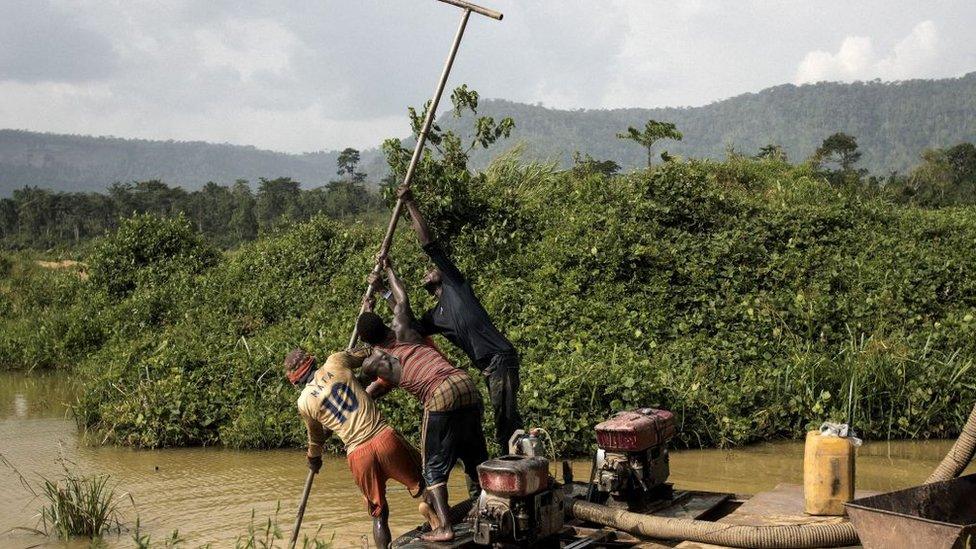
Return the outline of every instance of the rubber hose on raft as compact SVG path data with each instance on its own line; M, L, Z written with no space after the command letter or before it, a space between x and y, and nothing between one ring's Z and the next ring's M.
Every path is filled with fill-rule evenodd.
M976 405L972 411L958 438L944 458L926 481L926 484L953 479L957 477L965 470L976 454Z
M852 523L772 526L751 526L735 525L706 521L660 517L635 513L578 500L572 502L569 512L575 518L611 527L642 537L658 539L681 540L752 549L837 547L858 544L858 537ZM963 472L976 454L976 404L973 409L956 442L925 483L931 483L956 478Z
M858 539L851 523L826 524L795 526L746 526L707 521L661 517L636 513L578 500L572 503L571 514L579 519L615 528L637 536L658 539L683 540L727 546L759 549L774 548L812 548L857 545Z

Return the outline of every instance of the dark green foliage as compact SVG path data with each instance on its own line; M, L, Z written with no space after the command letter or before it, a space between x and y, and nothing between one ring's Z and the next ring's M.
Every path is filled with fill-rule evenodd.
M0 368L43 369L72 366L89 350L100 344L102 340L101 327L95 316L100 299L84 297L85 284L76 268L54 269L39 266L34 256L24 253L0 256L0 264L7 264L6 272L0 272L0 363Z
M96 243L92 250L89 262L91 282L94 287L114 297L124 297L137 288L152 288L159 287L175 278L184 279L202 271L216 261L217 252L196 233L188 220L181 215L175 218L163 218L148 213L124 220L118 231Z
M281 225L304 220L321 213L340 218L367 216L382 211L382 200L377 193L367 190L360 173L356 172L350 178L333 181L324 186L303 191L299 182L286 177L260 180L256 198L246 180L237 180L232 188L209 182L197 191L188 192L156 180L110 185L107 194L54 192L34 187L26 187L14 191L13 198L0 200L0 246L13 249L28 248L76 247L117 227L119 219L138 214L152 214L165 217L186 216L200 234L221 247L232 247L257 237L259 229L267 231Z
M620 167L617 163L610 160L598 160L593 158L588 154L582 155L577 151L573 157L574 164L572 169L574 174L580 177L595 173L605 176L611 176L615 175L620 171Z
M960 143L946 150L945 154L950 168L956 181L969 181L976 180L976 146L972 143Z
M775 160L785 162L788 160L787 155L780 145L772 144L767 144L759 149L759 153L754 157L758 159L764 159Z
M361 183L365 181L367 174L362 172L358 171L360 160L360 152L356 149L350 147L345 149L339 153L336 163L337 165L337 175L347 178L357 183Z
M849 172L853 170L853 165L861 158L861 152L858 151L858 145L855 137L842 132L838 132L827 137L814 153L813 158L814 163L819 167L824 167L824 164L836 164L841 172Z
M679 415L683 445L729 445L780 437L795 437L823 419L847 419L847 394L853 385L854 423L868 438L953 436L976 395L973 374L976 280L968 270L976 261L976 222L970 209L920 210L837 189L808 169L773 160L673 161L646 172L608 178L600 173L574 174L505 157L481 175L465 178L444 203L421 202L436 226L450 228L452 251L487 307L519 349L523 360L521 403L529 424L547 427L561 452L581 452L592 442L592 426L614 410L645 405L669 407ZM101 304L95 316L108 337L80 365L85 391L77 409L81 423L111 442L141 446L224 444L242 447L302 445L304 432L293 405L298 393L281 379L281 362L288 349L301 344L321 357L344 346L381 231L368 225L344 225L319 217L268 236L204 265L185 252L159 261L180 276L157 277ZM382 405L390 422L415 437L420 410L410 398L396 393ZM411 235L403 232L393 253L407 281L418 281L426 267ZM146 263L125 277L141 281L158 267ZM186 227L171 221L173 234L154 233L164 244ZM413 295L418 311L431 302L415 285ZM95 275L79 301L103 287ZM466 360L445 342L440 343L463 366Z
M891 197L900 202L927 207L941 207L976 204L976 147L971 143L960 143L946 149L928 149L921 154L922 162L914 168L907 177L892 172L887 178L868 178L867 188Z
M870 438L953 436L976 397L974 374L976 311L976 218L971 207L923 209L827 182L809 166L792 166L774 157L757 160L736 155L724 162L675 160L638 173L609 177L597 170L558 171L554 166L521 163L515 154L503 157L477 176L431 152L427 175L415 192L440 237L450 240L452 252L489 310L520 351L523 361L521 404L529 424L544 426L552 433L560 452L582 452L592 441L592 426L614 410L645 405L669 407L679 416L683 445L729 445L780 437L795 437L823 419L846 419L851 411L857 428ZM321 216L286 227L220 256L202 241L187 218L165 220L143 214L93 247L87 283L74 274L11 263L2 287L0 348L13 366L52 366L76 362L85 391L77 407L79 422L109 442L139 446L210 445L269 447L300 445L305 437L293 405L298 393L281 379L281 362L288 349L301 344L322 358L345 345L382 229L368 224L339 223ZM402 231L392 252L406 280L416 283L426 268L412 235ZM420 411L411 398L397 393L382 404L390 423L415 437ZM430 299L414 285L415 308L430 306ZM440 343L463 366L467 361L444 341Z

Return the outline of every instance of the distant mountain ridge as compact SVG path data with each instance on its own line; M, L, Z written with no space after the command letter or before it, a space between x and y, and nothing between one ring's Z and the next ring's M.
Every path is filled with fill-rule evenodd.
M798 86L788 84L737 96L700 107L678 108L591 110L559 110L498 100L484 102L478 114L513 117L517 125L511 140L522 142L527 157L538 159L551 159L568 166L574 151L590 154L595 158L613 160L626 168L646 165L646 152L631 142L615 137L629 126L641 128L647 119L674 122L684 135L682 142L667 141L656 147L677 155L712 158L725 157L727 145L744 154L756 154L759 148L769 143L782 145L791 161L800 161L810 156L827 136L841 131L855 136L863 155L859 165L874 173L885 174L892 170L904 172L917 163L923 150L932 147L947 147L963 141L976 142L976 71L959 78L894 82L821 83ZM480 163L487 161L483 152L474 157Z
M240 178L256 182L259 177L288 176L315 186L335 177L337 152L290 154L258 149L254 147L200 142L162 141L40 133L18 130L0 130L0 195L9 195L12 190L27 185L74 191L101 191L114 182L155 179L195 189L210 181L229 184Z
M962 141L976 141L976 72L957 78L895 82L821 83L801 86L783 85L733 97L700 107L680 108L589 110L559 110L501 100L483 100L478 114L514 117L517 126L508 144L522 143L527 158L549 160L569 165L574 151L613 161L628 169L645 163L643 149L615 137L628 126L641 126L648 118L674 122L685 135L682 142L667 142L658 147L677 155L718 158L724 156L728 145L745 154L754 154L763 144L781 144L793 162L808 157L825 137L840 130L855 136L864 155L859 165L873 172L904 171L914 165L924 148L949 146ZM46 134L19 130L0 130L0 197L26 184L63 190L100 191L114 182L157 178L193 189L211 180L227 185L240 177L254 182L260 177L287 176L302 182L307 189L334 179L337 151L289 154L236 145ZM386 174L378 148L362 152L362 164L374 182ZM502 148L473 153L473 162L482 167ZM463 128L466 120L457 121L441 115L442 127Z

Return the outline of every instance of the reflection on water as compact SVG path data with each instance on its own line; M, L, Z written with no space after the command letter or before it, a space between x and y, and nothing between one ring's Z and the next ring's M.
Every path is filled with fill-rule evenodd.
M143 532L160 541L176 528L192 547L212 541L216 547L232 546L235 539L246 532L254 509L258 525L272 515L281 501L280 526L287 536L290 530L307 471L303 450L238 451L214 448L150 450L90 446L81 441L67 410L73 389L69 380L56 376L26 376L0 372L0 453L32 481L39 475L53 477L60 473L59 455L76 464L79 472L109 474L118 485L118 492L131 494L135 507L126 499L122 507L131 523L139 515ZM325 540L335 532L336 546L362 546L361 537L370 533L371 521L343 458L327 459L316 478L302 529L311 534L321 525ZM35 525L39 502L21 487L16 474L0 464L0 547L28 547L44 539L22 532L7 532L12 528ZM421 523L416 504L403 487L392 481L389 486L392 530L396 536ZM460 473L452 476L452 494L460 496L466 493ZM132 547L128 535L109 546ZM87 543L77 543L68 547L87 547Z
M29 378L16 374L0 374L0 453L31 479L36 474L52 476L60 472L59 455L75 463L82 472L110 474L119 486L119 493L131 493L135 507L128 503L123 506L130 521L139 515L144 530L160 540L176 528L193 546L208 542L225 547L246 531L254 509L259 523L274 512L277 502L281 500L280 524L287 536L306 473L303 450L246 451L206 448L143 451L112 447L93 447L80 442L74 424L66 414L73 387L63 376L37 376ZM744 494L767 490L782 482L801 483L802 444L790 442L759 445L734 451L713 450L672 452L671 479L681 488L728 491ZM327 460L314 485L303 529L311 534L320 524L327 538L334 532L337 547L362 546L362 536L370 534L370 520L343 458ZM923 480L952 443L946 441L914 442L869 443L858 451L858 487L885 491L908 486ZM3 533L13 527L34 525L38 501L33 501L9 469L0 465L0 547L28 547L42 540L22 532ZM420 522L415 503L400 485L390 482L391 524L395 536ZM589 461L574 463L575 476L581 480L589 475ZM465 492L461 474L454 474L451 492L459 497ZM109 545L131 547L131 541L125 537Z

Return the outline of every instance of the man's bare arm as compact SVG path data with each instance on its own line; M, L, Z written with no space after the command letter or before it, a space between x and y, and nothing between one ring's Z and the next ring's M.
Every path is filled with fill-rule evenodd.
M383 383L377 380L369 384L366 389L367 394L373 399L375 400L379 399L391 391L393 387L386 383Z
M397 276L391 264L387 259L386 264L387 276L394 300L396 304L394 307L394 316L392 327L396 335L397 340L402 342L423 343L423 336L414 328L414 317L409 303L409 299L403 284Z
M433 241L427 223L414 199L410 189L401 187L398 191L398 195L403 201L410 215L411 220L411 224L422 246L429 244Z
M373 288L373 294L379 293L384 298L391 311L395 308L396 302L393 295L384 283L380 274L379 273L371 272L367 279L368 284ZM373 301L368 304L368 308L364 309L365 311L373 312L375 303L375 298Z

